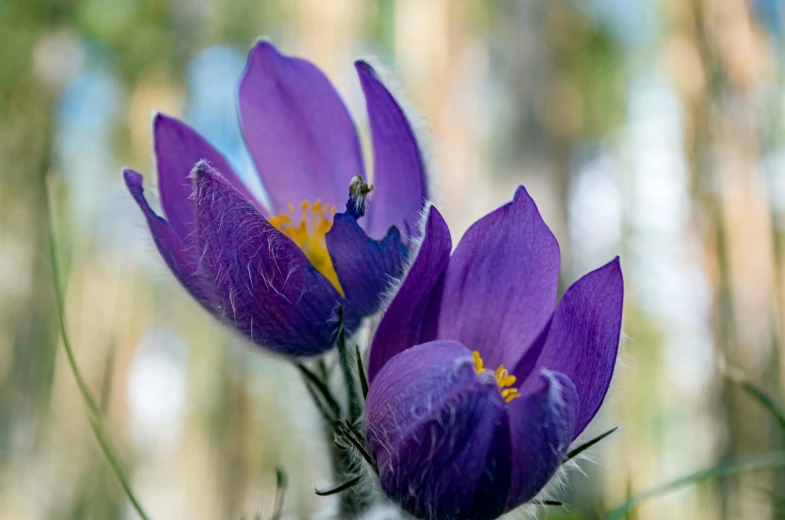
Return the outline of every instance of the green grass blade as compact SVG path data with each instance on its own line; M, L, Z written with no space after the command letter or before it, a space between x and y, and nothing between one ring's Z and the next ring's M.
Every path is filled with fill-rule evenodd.
M80 395L87 409L88 420L95 437L103 453L125 492L132 505L143 520L149 520L142 507L131 488L130 482L120 464L112 449L101 423L100 411L85 382L77 365L66 329L64 312L65 307L62 280L59 267L54 230L54 217L52 209L52 200L53 196L51 183L47 181L47 195L46 208L48 220L48 233L50 256L58 317L60 333L69 366L76 381Z
M288 486L288 479L285 471L281 468L276 468L276 488L274 500L274 508L270 520L280 520L282 513L284 502L285 493Z
M785 413L779 404L777 404L771 396L759 387L749 382L740 382L739 384L743 390L760 403L769 413L778 424L781 429L785 430Z
M677 479L642 493L632 496L622 505L614 510L606 516L604 520L623 520L624 516L642 502L678 489L688 487L698 483L723 477L747 472L781 468L785 467L785 451L778 451L760 455L723 462L711 468L705 469Z

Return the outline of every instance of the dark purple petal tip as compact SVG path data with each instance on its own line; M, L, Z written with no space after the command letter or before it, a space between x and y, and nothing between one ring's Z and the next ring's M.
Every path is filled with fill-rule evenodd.
M131 195L143 213L155 244L165 262L177 279L202 305L207 306L205 294L195 271L195 260L192 253L187 244L180 239L166 220L155 213L150 206L144 196L143 176L137 172L129 169L123 169L123 177L126 185Z
M374 190L369 205L366 226L370 236L379 237L392 225L397 226L407 238L416 236L416 222L428 196L426 188L425 167L413 129L399 103L380 80L375 70L366 61L357 61L355 64L364 93L373 142L374 170Z
M550 318L556 298L560 258L558 242L542 218L535 203L524 188L519 187L513 200L478 220L467 230L451 257L438 290L434 291L433 300L424 321L421 340L442 339L456 339L480 352L487 363L495 367L501 364L514 368Z
M371 382L389 359L414 345L422 342L420 331L423 318L436 288L448 263L452 244L450 233L444 218L434 206L430 206L427 210L422 240L415 258L390 304L387 308L374 337L370 353L368 377Z
M255 199L228 162L225 157L195 130L185 123L175 118L158 112L153 118L153 140L159 187L163 209L173 228L181 239L193 233L195 222L192 203L187 200L193 187L187 177L198 161L206 161L223 175L242 195L255 204L260 211L264 211L260 202Z
M351 330L363 317L378 312L383 295L390 285L402 274L408 251L397 228L391 227L381 240L375 240L367 236L352 215L348 213L335 215L332 227L325 237L328 251L345 296L345 320Z

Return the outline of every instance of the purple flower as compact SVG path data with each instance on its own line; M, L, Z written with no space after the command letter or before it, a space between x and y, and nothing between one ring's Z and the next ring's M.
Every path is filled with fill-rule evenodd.
M415 259L379 325L371 347L368 373L370 385L366 403L366 434L384 492L409 513L420 519L493 519L531 499L543 488L563 461L569 445L579 435L600 408L611 379L619 343L624 283L618 259L582 277L568 290L554 311L560 257L558 244L524 187L519 187L512 201L479 220L467 232L452 255L450 233L440 213L432 206L425 214L423 241Z
M392 279L400 275L426 194L423 163L413 132L401 108L368 64L359 60L355 65L364 91L373 142L375 188L371 194L361 178L366 177L357 131L344 104L325 75L309 61L282 55L270 42L261 40L251 50L239 86L238 105L243 136L272 204L269 209L252 195L223 156L193 129L173 118L158 114L153 122L154 146L161 201L166 219L156 216L143 196L142 175L125 169L125 183L146 217L154 242L168 266L191 295L213 314L248 336L252 341L280 353L298 356L319 354L334 345L338 306L344 306L344 327L351 333L363 317L378 310L381 295ZM335 214L346 203L347 212Z

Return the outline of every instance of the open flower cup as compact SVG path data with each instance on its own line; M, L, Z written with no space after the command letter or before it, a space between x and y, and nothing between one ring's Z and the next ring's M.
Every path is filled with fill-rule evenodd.
M163 217L156 215L143 196L142 176L131 170L124 170L125 183L144 214L158 250L178 280L205 309L263 347L288 356L309 356L324 352L334 345L338 328L337 309L343 307L343 328L351 334L364 316L376 312L390 281L402 274L410 243L416 238L416 223L427 196L423 163L413 131L397 102L367 63L358 60L356 67L364 93L373 141L374 191L362 180L367 178L356 127L334 87L320 70L308 61L283 55L269 41L261 40L251 50L239 85L238 104L242 133L271 204L269 208L252 195L223 155L184 122L158 113L153 122L154 149Z
M370 352L365 424L367 441L384 493L416 518L434 520L495 518L534 498L563 462L570 443L582 432L600 408L611 380L619 344L623 296L623 281L618 258L576 281L555 308L560 259L559 245L524 188L520 186L511 202L482 218L469 229L453 253L450 232L436 207L428 207L424 215L422 242L416 256L378 326Z

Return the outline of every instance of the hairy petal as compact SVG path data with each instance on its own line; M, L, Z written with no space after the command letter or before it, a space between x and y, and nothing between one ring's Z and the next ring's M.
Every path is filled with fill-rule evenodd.
M580 397L580 407L574 437L578 436L595 415L603 401L611 381L618 349L621 327L624 289L621 269L618 257L608 264L585 275L568 289L554 313L549 330L536 366L564 373L573 381Z
M452 244L449 230L443 218L436 208L431 206L427 212L423 238L417 255L385 313L374 336L370 353L368 378L371 382L378 372L390 358L420 342L420 330L423 316L431 298L432 293L448 263Z
M497 366L502 363L509 367L514 367L551 316L555 304L559 266L559 249L557 241L541 217L535 204L522 185L516 192L513 201L477 221L464 235L450 260L443 282L428 312L422 340L453 338L479 351L488 366Z
M469 349L454 341L436 341L411 348L393 357L381 370L371 386L366 403L366 428L369 445L378 465L380 481L384 492L405 510L417 518L431 520L492 519L504 511L510 474L509 453L509 435L504 404L493 377L476 373Z
M261 40L252 47L239 87L238 104L243 135L276 212L285 211L288 203L297 204L307 199L313 202L319 199L340 209L346 199L348 186L353 176L365 174L357 132L348 112L333 86L321 70L308 61L283 55L269 41Z
M393 280L401 276L407 253L407 247L402 243L400 233L397 228L391 227L380 241L368 237L351 214L343 213L335 216L332 227L325 237L330 257L345 295L345 319L348 325L358 323L363 317L376 312L379 308L383 294Z
M183 243L166 220L157 215L150 207L143 194L143 178L141 174L126 168L123 172L124 181L130 193L142 211L145 217L155 244L165 262L178 280L189 292L195 298L204 305L208 307L208 302L197 276L196 271L196 264L191 252Z
M415 233L417 220L427 197L424 163L412 128L399 104L379 79L373 68L364 61L357 61L355 65L363 88L373 141L374 173L373 183L375 188L368 209L366 228L372 237L382 236L391 225L397 226L408 238Z
M161 201L165 214L174 230L182 241L194 232L195 222L194 203L189 200L192 190L192 183L188 177L197 162L204 160L223 175L244 197L253 202L260 211L264 212L263 206L252 195L221 153L217 150L191 127L175 118L158 113L153 120L153 138Z
M549 481L563 461L572 438L578 411L578 395L573 384L568 377L557 372L543 371L536 376L537 383L532 392L510 402L508 406L512 467L512 479L507 500L507 509L513 509L533 498Z
M197 208L197 241L200 256L198 269L201 275L213 284L214 307L219 316L259 344L283 354L298 356L315 355L328 349L334 344L336 325L336 309L341 299L332 284L314 268L300 248L271 225L246 198L236 190L217 172L204 163L198 163L193 173L194 197Z

